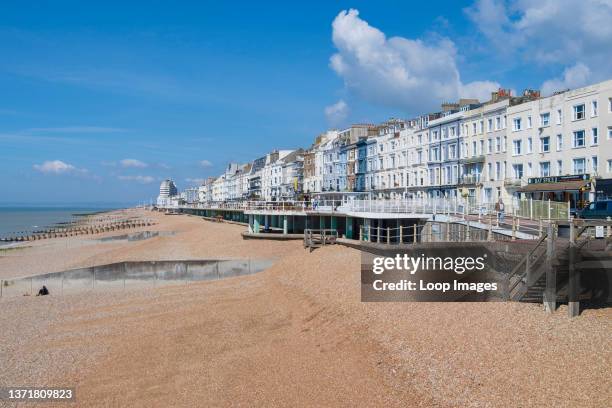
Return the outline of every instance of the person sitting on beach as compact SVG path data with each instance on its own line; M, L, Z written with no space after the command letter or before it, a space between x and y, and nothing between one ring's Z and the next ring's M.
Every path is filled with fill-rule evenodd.
M43 285L41 289L39 291L37 295L38 296L50 295L49 294L49 292L45 285Z

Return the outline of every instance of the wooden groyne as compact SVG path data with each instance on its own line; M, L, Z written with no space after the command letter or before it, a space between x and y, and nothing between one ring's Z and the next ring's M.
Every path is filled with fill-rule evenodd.
M5 242L20 242L31 241L54 238L59 238L83 235L93 235L106 232L125 230L151 226L156 224L150 220L134 219L131 220L127 220L109 221L100 223L88 224L78 224L68 227L57 227L35 232L29 235L23 235L1 238L0 241Z

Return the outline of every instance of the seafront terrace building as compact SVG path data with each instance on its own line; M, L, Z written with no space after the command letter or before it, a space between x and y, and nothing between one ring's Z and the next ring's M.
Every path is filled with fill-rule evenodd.
M207 186L199 201L217 202L257 199L265 201L296 201L302 192L313 199L318 195L356 197L362 193L372 199L408 199L441 197L466 199L473 205L495 203L500 197L505 201L520 198L530 198L569 202L573 207L601 196L612 196L612 80L577 89L559 92L552 96L541 97L538 91L527 90L517 97L503 89L493 92L489 101L464 100L443 104L440 112L429 113L410 120L392 119L379 125L354 125L345 129L327 131L318 136L310 148L285 160L292 150L276 150L252 162L250 166L234 164Z
M573 206L585 201L593 201L598 193L606 196L611 194L610 183L612 176L612 80L573 90L563 91L551 96L511 106L507 108L508 126L507 134L509 146L508 159L512 177L519 182L506 185L507 194L527 194L535 198L571 202Z
M461 139L458 194L469 198L472 203L488 202L501 197L506 201L509 197L503 196L502 191L507 172L506 148L507 150L506 121L505 115L510 99L510 91L501 89L493 93L491 100L474 109L465 112L461 125Z
M297 199L299 194L303 193L304 167L304 150L300 148L292 152L281 160L281 180L280 199L284 201Z
M266 155L266 163L262 170L261 181L263 198L267 201L279 201L281 198L282 181L283 181L282 173L283 159L287 156L292 153L293 150L276 150Z
M427 195L427 187L429 183L427 160L428 148L426 142L428 138L428 127L429 121L437 119L441 114L438 113L419 116L414 122L414 125L411 131L407 136L406 149L408 158L407 169L407 185L405 189L405 198L421 198Z
M428 122L428 163L429 185L428 196L433 197L455 197L457 193L457 186L459 179L459 161L461 156L462 142L463 119L467 112L481 106L477 100L469 99L463 99L456 103L446 103L442 105L443 112L440 118ZM477 128L480 132L482 126L482 121L478 121Z

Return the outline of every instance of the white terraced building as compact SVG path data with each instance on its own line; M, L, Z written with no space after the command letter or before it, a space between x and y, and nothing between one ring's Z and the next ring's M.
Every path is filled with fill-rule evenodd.
M376 127L372 125L355 125L342 131L330 130L318 136L312 146L294 161L283 160L294 150L275 150L247 165L230 164L224 173L199 192L200 200L213 201L241 200L249 197L272 201L297 199L301 192L308 194L336 192L350 194L364 192L375 198L428 197L444 196L466 198L473 203L494 203L501 197L504 201L517 197L569 202L574 206L601 196L612 196L612 80L543 97L536 91L527 90L518 97L503 89L493 93L489 101L463 100L456 103L444 103L441 112L428 113L411 120L393 119Z
M507 109L508 123L507 135L508 139L508 161L512 178L521 182L506 185L507 194L528 193L536 198L569 201L573 204L582 200L595 200L597 181L612 179L612 80L601 83L512 106ZM549 179L567 183L556 190L544 188ZM578 176L586 175L585 180L595 179L595 183L581 183ZM574 185L566 184L574 180Z

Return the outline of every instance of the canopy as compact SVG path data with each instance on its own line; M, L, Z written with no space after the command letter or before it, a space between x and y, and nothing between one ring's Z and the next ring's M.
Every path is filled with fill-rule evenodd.
M588 185L590 181L582 180L574 180L570 181L547 183L534 183L524 186L517 190L517 192L544 192L567 191L577 191L581 188Z

